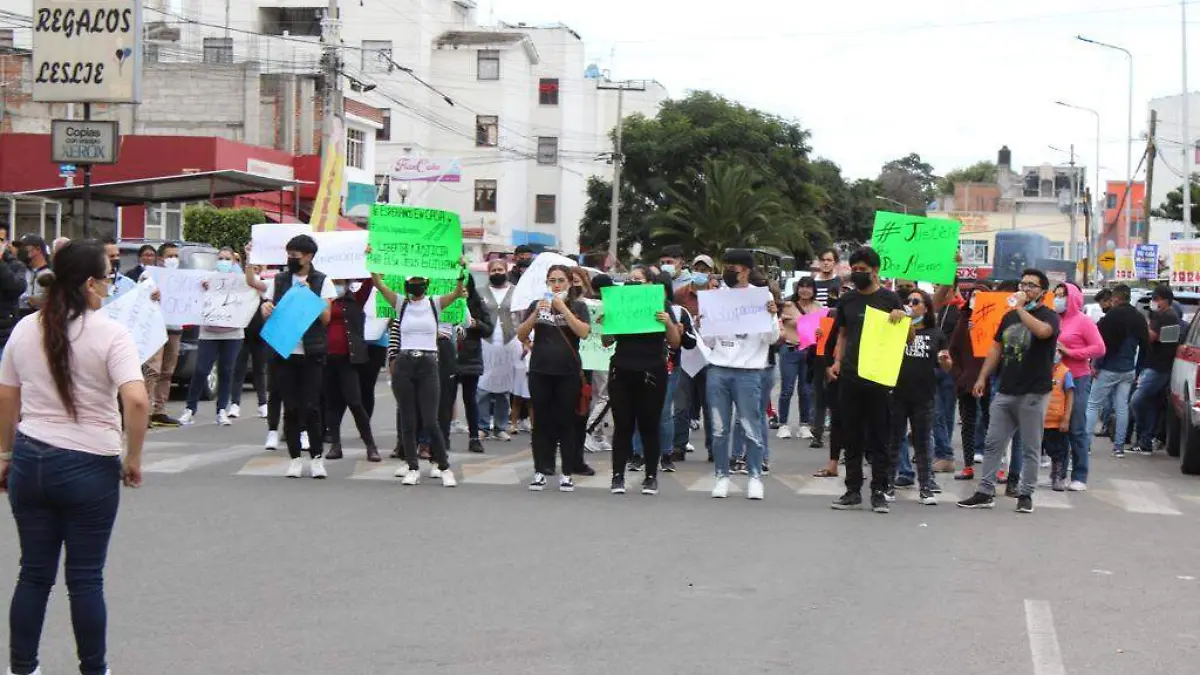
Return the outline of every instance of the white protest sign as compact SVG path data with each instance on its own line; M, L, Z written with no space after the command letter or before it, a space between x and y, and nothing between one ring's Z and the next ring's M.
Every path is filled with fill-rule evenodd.
M368 242L368 232L365 230L351 231L319 232L312 235L318 245L318 251L312 262L313 267L331 279L365 279L371 277L366 268L366 249ZM253 250L257 252L257 245Z
M137 347L140 360L143 364L167 342L166 324L158 303L150 299L155 287L147 283L139 284L134 291L128 292L102 309L113 320L125 326L129 331Z
M162 314L167 324L173 326L197 325L201 323L205 291L202 284L213 273L205 270L192 270L170 269L159 267L151 267L146 270L150 275L161 294L160 306Z
M285 224L268 223L253 225L251 239L252 247L249 264L256 265L286 265L286 245L292 237L302 234L312 234L310 226L306 224Z
M549 292L546 283L546 278L550 267L557 265L572 267L578 266L576 261L558 254L547 252L538 255L522 275L513 291L513 297L510 305L512 309L523 313L528 306L535 301L544 299L545 295Z
M240 273L230 274L213 273L207 278L208 288L204 292L200 324L207 326L229 328L246 328L259 308L259 293L246 284L245 275Z
M698 292L701 321L701 334L708 337L759 334L771 332L774 319L767 310L767 303L773 298L767 287L750 286L742 289L724 288Z

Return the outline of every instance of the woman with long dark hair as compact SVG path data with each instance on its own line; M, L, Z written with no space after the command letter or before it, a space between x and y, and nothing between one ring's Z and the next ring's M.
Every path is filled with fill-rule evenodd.
M533 413L533 451L535 472L528 489L538 491L545 489L546 476L554 473L556 448L561 448L562 468L559 490L565 492L574 491L572 476L582 463L582 452L577 443L575 420L582 387L583 372L579 354L579 341L590 333L589 314L585 304L571 288L568 267L555 264L548 269L546 282L549 291L544 299L531 303L526 311L525 319L518 329L518 336L522 343L528 343L533 335L528 377Z
M466 283L467 303L467 321L457 354L458 382L461 387L462 400L467 420L470 440L468 450L473 453L484 453L484 448L480 440L478 394L478 385L484 371L483 340L492 335L494 328L493 320L476 288L473 277L467 275Z
M812 411L810 407L814 385L808 380L815 353L815 344L803 348L799 346L798 321L804 316L823 309L816 299L817 286L813 277L804 277L797 280L791 297L784 302L781 314L783 322L783 343L780 348L779 363L781 385L778 402L779 428L777 436L781 439L792 438L789 422L791 403L794 394L798 394L798 409L800 418L799 433L800 438L811 438L810 424Z
M369 280L360 284L357 290L351 290L350 280L334 280L334 286L337 297L331 304L331 315L327 330L327 346L328 352L323 380L324 388L324 427L330 446L324 457L330 460L342 459L341 425L344 413L348 408L361 438L366 446L366 457L369 462L381 461L370 423L370 417L363 403L358 366L368 361L367 347L364 335L366 315L365 304L370 296L374 284Z
M0 359L0 486L6 485L21 545L20 570L10 609L10 673L39 673L39 647L49 595L55 583L61 552L66 547L65 575L81 673L106 674L106 609L102 581L109 541L118 510L120 484L135 488L142 484L141 457L150 408L137 349L128 329L99 311L112 283L112 271L102 245L94 242L70 242L54 255L55 276L41 310L23 319L15 328ZM126 455L122 463L122 414L118 407L118 395L123 409Z

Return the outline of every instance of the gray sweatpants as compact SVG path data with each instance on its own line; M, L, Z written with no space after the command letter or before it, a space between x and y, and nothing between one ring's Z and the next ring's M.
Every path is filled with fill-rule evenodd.
M1049 401L1049 394L1029 394L1017 396L998 393L991 400L990 419L985 441L985 455L982 470L982 479L977 492L994 496L997 474L1006 450L1014 435L1019 430L1024 459L1019 484L1019 495L1032 496L1037 486L1045 416Z

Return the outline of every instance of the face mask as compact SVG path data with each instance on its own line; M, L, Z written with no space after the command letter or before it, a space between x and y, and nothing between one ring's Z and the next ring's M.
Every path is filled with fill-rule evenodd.
M226 260L222 259L217 261L216 266L216 270L221 273L229 273L233 271L233 262L230 260Z
M705 273L694 273L692 277L692 285L699 287L706 286L709 282L709 275Z
M673 264L662 264L661 267L662 272L672 276L674 276L676 269Z
M301 271L302 265L300 258L293 258L289 257L287 260L287 268L289 272L293 274L297 274Z
M557 299L566 300L568 296L568 291L561 291L560 292L556 292L552 295Z
M121 266L120 263L120 259L111 261L111 266L114 277L118 274Z
M531 261L524 259L516 261L515 266L520 269L523 270L529 267L531 263Z
M335 283L334 286L336 294L340 296L344 294L346 290L346 285L343 283Z
M164 268L171 269L178 269L180 262L178 258L165 258L162 263Z
M1062 314L1067 310L1067 305L1066 298L1062 298L1056 297L1054 301L1054 308L1057 313Z
M1025 305L1025 310L1030 312L1036 309L1039 305L1043 304L1039 301L1031 301Z
M918 325L922 323L924 318L923 314L922 316L913 317L912 321L914 325Z
M23 249L18 252L17 256L20 261L27 264L29 263L31 258L30 253L26 250Z
M911 306L905 304L904 309L905 314L911 317L913 315L913 311Z
M640 285L644 283L644 282L640 280L631 279L627 281L625 285Z
M489 280L492 286L499 287L504 286L507 281L507 275L503 273L497 273L489 275Z
M731 288L738 286L739 277L738 272L731 270L726 270L723 274L723 278L725 285Z
M425 295L427 288L427 284L418 282L405 282L405 293L411 298L419 298Z
M870 272L856 271L851 272L851 280L854 286L859 290L864 290L868 288L872 285L872 278Z

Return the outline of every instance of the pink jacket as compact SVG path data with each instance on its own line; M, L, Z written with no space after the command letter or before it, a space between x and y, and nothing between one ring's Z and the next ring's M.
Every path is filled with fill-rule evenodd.
M1087 315L1082 313L1083 295L1080 289L1073 284L1067 282L1067 307L1065 313L1060 316L1060 330L1059 343L1066 349L1062 360L1074 377L1090 376L1090 360L1104 356L1106 348L1096 325Z

